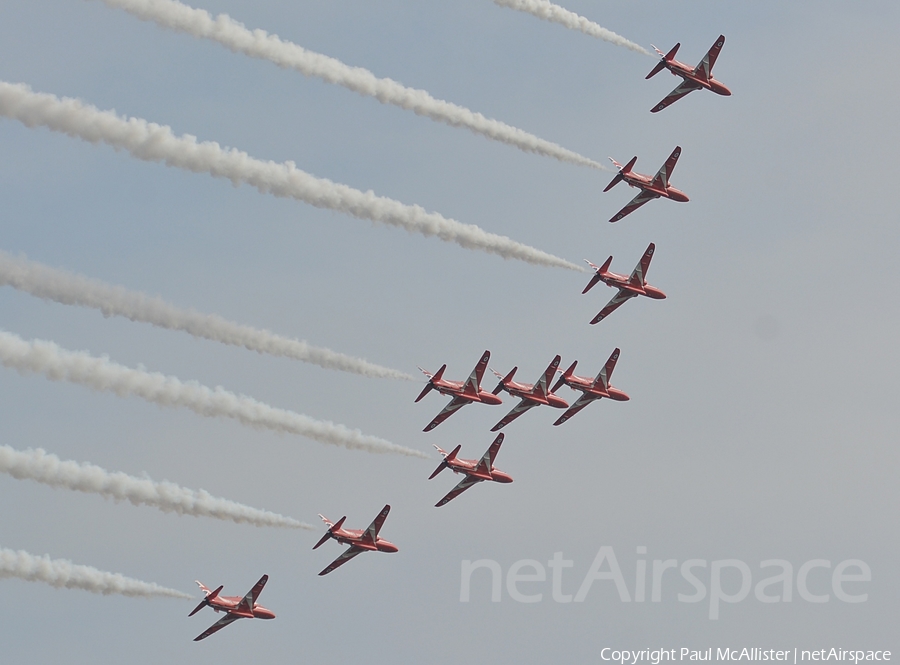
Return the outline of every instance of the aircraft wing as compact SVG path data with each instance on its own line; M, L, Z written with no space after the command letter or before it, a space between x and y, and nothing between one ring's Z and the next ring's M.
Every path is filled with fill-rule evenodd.
M342 565L365 550L352 545L328 566L319 573L320 576L326 575Z
M655 175L651 182L651 186L660 189L666 190L668 187L668 180L674 170L681 153L680 145L676 147L659 170Z
M615 215L609 222L617 222L649 201L659 197L658 195L643 189L638 195Z
M493 467L493 462L497 454L504 439L504 434L500 432L475 467L475 471L480 473L489 474Z
M646 277L652 257L655 251L655 243L650 243L642 257L629 277L629 283L633 285L643 287L645 283Z
M475 395L479 392L482 379L484 372L488 365L490 358L490 354L489 350L485 350L480 360L470 374L464 385L464 389L466 393Z
M638 295L624 289L620 289L618 292L607 304L590 322L592 324L596 324L605 318L628 300Z
M252 613L253 607L258 597L266 584L268 579L268 575L263 575L250 591L245 595L238 605L236 609L243 612Z
M463 406L469 403L469 400L456 396L445 407L423 430L425 432L431 431Z
M491 429L492 432L497 431L505 426L517 418L528 410L538 405L537 403L523 398L518 405L517 405L493 427Z
M194 641L198 641L202 640L218 631L242 617L231 614L227 614L211 626L205 631L194 639Z
M712 77L712 69L721 50L724 44L725 39L724 35L720 35L714 44L707 53L694 70L694 74L703 78L707 81Z
M444 505L469 488L481 481L479 478L474 478L470 476L467 476L459 483L434 506L439 507Z
M600 398L600 396L594 395L587 393L583 393L581 397L553 424L556 425L560 425L566 421L592 402Z
M390 505L386 504L370 525L366 529L363 534L363 539L373 544L375 544L377 537L390 510Z
M603 391L608 391L610 381L620 355L620 350L617 346L611 354L605 365L598 374L592 385L593 388L602 387Z
M551 383L557 371L561 359L560 355L556 355L538 381L534 386L532 392L544 398L546 398Z
M679 99L693 91L701 89L702 85L686 79L671 92L664 99L651 109L651 113L659 112Z

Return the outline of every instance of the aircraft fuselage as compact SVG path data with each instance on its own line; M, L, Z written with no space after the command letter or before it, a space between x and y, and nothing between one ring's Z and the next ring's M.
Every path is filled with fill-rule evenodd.
M646 283L641 287L630 283L630 277L611 272L599 273L600 280L603 281L606 285L625 290L638 295L643 295L655 299L665 299L667 295L659 289Z
M219 596L208 603L217 612L222 611L244 618L274 619L275 615L272 611L258 604L253 605L252 613L243 612L236 609L243 600L243 597L225 597Z
M612 386L605 390L600 386L595 387L593 378L572 375L566 378L565 382L569 387L582 392L611 399L615 401L629 401L630 397L623 391Z
M632 171L628 173L622 173L622 178L629 186L639 188L645 191L650 192L660 197L664 197L679 202L685 202L689 201L688 195L674 187L669 186L664 189L652 186L652 178Z
M666 62L666 68L674 75L679 76L715 93L724 96L729 96L732 94L729 88L711 76L708 81L694 74L694 68L675 60Z
M492 468L489 474L480 473L475 471L479 464L479 460L468 460L457 458L446 462L447 467L451 469L454 473L462 473L468 476L487 481L493 481L503 483L509 483L514 481L510 475L495 468Z
M433 383L435 389L442 394L453 397L459 397L473 402L477 402L494 405L502 403L502 399L495 395L487 391L481 390L476 394L466 392L464 388L465 384L462 382L440 380L442 381Z
M346 545L351 545L368 551L397 552L399 547L381 538L377 538L374 544L363 539L364 531L356 529L340 529L333 532L333 537L340 543Z
M533 384L523 384L512 381L504 384L504 388L510 395L531 401L543 405L547 405L556 408L568 408L568 404L566 401L552 393L548 392L545 398L532 392L534 388Z

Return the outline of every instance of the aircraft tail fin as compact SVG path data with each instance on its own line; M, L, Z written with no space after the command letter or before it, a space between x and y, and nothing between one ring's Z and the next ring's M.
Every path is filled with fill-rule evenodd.
M570 378L573 374L577 364L577 361L574 361L565 372L563 372L561 377L553 387L551 392L555 392L565 384L566 380Z
M446 363L433 375L429 376L429 380L428 382L419 395L414 401L418 402L422 399L435 387L435 383L440 381L446 368Z
M448 467L448 462L454 460L461 448L461 444L459 444L449 453L447 453L435 445L435 448L445 457L429 478L430 480L437 476L443 469Z
M335 523L332 524L320 515L320 517L330 526L323 536L312 549L316 549L326 542L330 538L332 538L334 533L340 529L346 519L346 515Z
M607 192L624 179L624 175L629 174L637 160L637 156L635 156L624 166L620 167L619 171L609 184L602 191ZM613 160L613 163L619 166L618 163Z
M646 79L650 79L665 68L668 63L672 61L680 46L678 42L668 53L664 54L657 48L653 46L654 49L660 57L660 60L657 64L645 78Z
M205 607L209 605L211 601L215 599L223 588L222 584L212 592L198 581L197 583L204 592L206 597L190 612L188 616L192 616Z
M589 282L583 290L582 294L586 293L598 283L601 279L602 274L607 272L613 258L611 255L603 264L602 266L598 267L585 259L585 262L594 269L595 273Z

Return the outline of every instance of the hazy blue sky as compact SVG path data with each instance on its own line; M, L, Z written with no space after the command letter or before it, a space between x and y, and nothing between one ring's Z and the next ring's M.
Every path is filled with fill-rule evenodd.
M104 597L13 580L2 580L3 657L13 663L190 663L200 659L343 662L597 662L600 648L742 647L900 649L897 636L898 392L898 147L897 2L566 2L567 7L647 47L682 44L678 59L695 64L721 32L728 37L714 74L734 91L729 99L698 91L657 115L648 112L679 81L665 72L646 82L652 59L483 0L449 2L204 0L202 7L499 119L598 160L638 158L637 171L653 173L677 143L684 151L671 182L692 197L686 205L656 200L614 226L605 222L635 194L623 185L601 194L611 175L534 156L196 39L157 28L94 0L4 2L0 11L0 79L71 97L278 161L291 160L316 175L423 207L576 261L613 259L613 270L629 272L650 240L658 245L648 280L669 294L665 301L633 300L596 327L587 323L614 293L601 285L582 297L588 275L514 262L130 157L126 154L0 118L1 249L409 372L448 364L447 378L464 378L486 347L494 368L533 382L555 354L595 375L616 345L623 350L613 381L632 401L595 403L560 428L550 408L535 409L510 425L496 465L516 478L512 485L480 485L439 510L432 505L459 480L447 473L426 481L437 462L351 451L16 373L0 367L4 443L170 481L314 523L318 512L363 529L385 502L394 508L381 534L401 548L398 554L367 554L322 579L316 574L342 550L333 542L313 552L318 533L283 531L167 514L0 476L0 546L64 558L193 593L193 579L243 595L263 572L271 579L260 600L278 619L240 622L198 645L190 641L217 618L209 609L188 620L191 602ZM463 457L480 457L494 436L487 430L512 406L468 406L428 435L420 431L448 400L433 394L414 404L422 383L369 379L257 354L33 298L7 288L0 290L1 329L235 391L427 452L461 443ZM622 603L611 582L599 580L583 603L554 603L550 581L520 585L545 597L538 603L492 602L487 573L475 573L470 603L459 602L461 561L493 558L505 571L519 559L571 558L562 591L574 595L601 546L613 547L632 597L637 559L740 559L759 582L763 560L807 561L861 559L871 567L872 581L847 588L870 594L864 604L838 602L823 568L809 574L809 588L828 600L767 604L750 595L709 620L709 602L677 602L693 589L675 570L666 573L662 602ZM731 593L739 582L734 570L722 579ZM709 586L710 568L694 570Z

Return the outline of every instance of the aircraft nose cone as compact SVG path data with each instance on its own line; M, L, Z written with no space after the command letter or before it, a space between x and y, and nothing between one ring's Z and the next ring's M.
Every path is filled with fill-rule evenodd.
M689 202L689 197L684 193L679 190L675 189L670 189L670 198L678 202Z
M394 553L398 552L399 548L395 545L391 543L385 541L385 542L380 543L379 549L384 552Z

